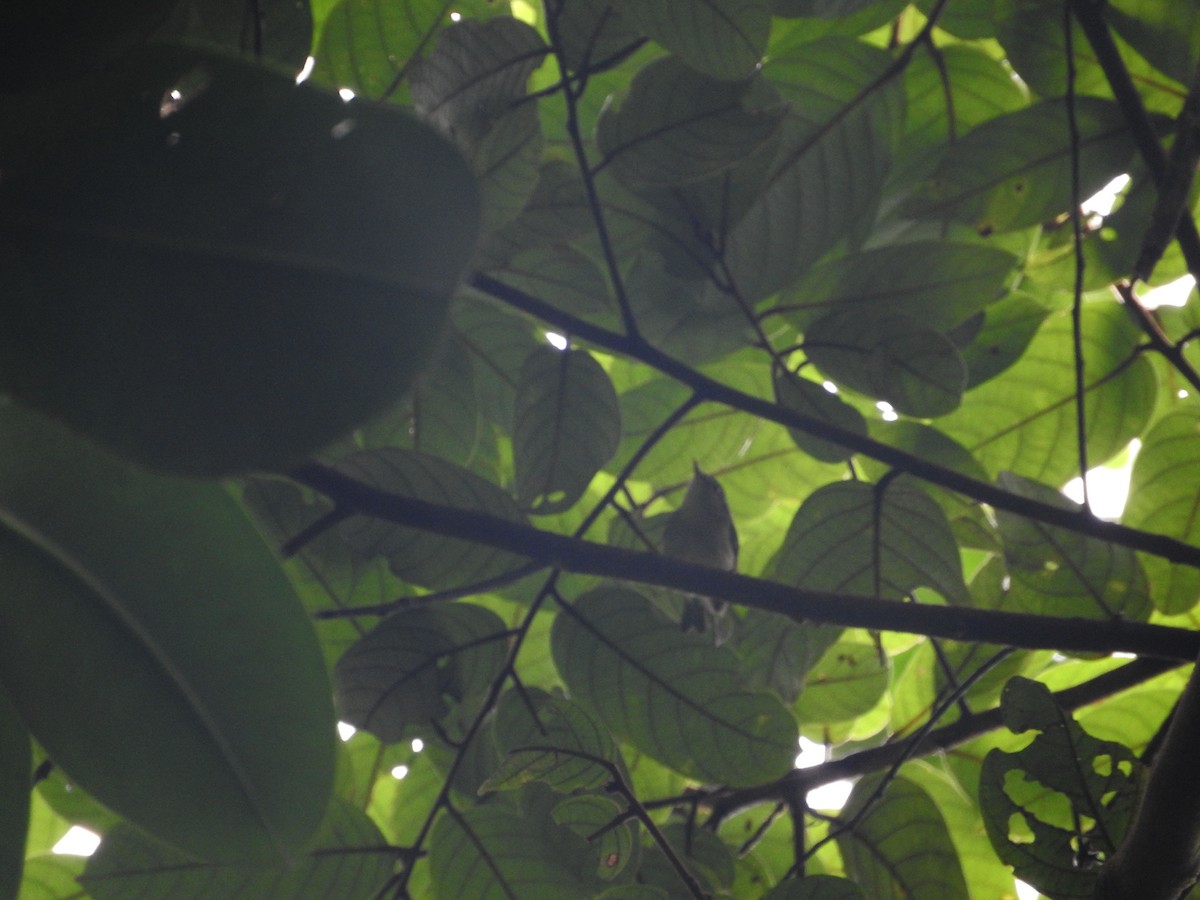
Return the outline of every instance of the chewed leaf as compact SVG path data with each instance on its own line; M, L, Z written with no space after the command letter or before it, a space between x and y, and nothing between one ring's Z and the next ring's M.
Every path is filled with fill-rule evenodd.
M1069 898L1092 898L1098 857L1113 854L1133 814L1143 766L1125 745L1093 738L1056 704L1047 686L1016 676L1004 686L1002 709L1007 726L1017 734L1032 730L1039 732L1030 744L1014 754L993 748L984 759L979 792L984 821L992 845L1003 862L1012 866L1017 876L1050 896Z

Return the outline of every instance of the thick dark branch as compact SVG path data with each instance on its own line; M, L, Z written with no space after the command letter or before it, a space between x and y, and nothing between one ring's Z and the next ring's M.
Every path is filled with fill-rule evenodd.
M736 789L721 793L712 800L714 815L722 820L748 807L800 795L815 788L841 780L860 777L889 768L898 761L946 751L1005 726L999 707L964 717L952 724L912 738L861 751L811 768L793 770L775 782L744 789ZM1178 666L1179 662L1139 659L1103 674L1082 684L1056 693L1055 700L1064 710L1073 711L1145 682Z
M1053 617L875 599L868 597L794 588L766 580L697 566L656 554L635 552L572 538L484 514L387 494L327 467L311 464L288 473L294 480L329 496L338 504L390 522L478 542L528 557L535 562L574 572L675 588L785 615L798 620L812 620L834 624L1039 649L1056 649L1071 652L1124 652L1176 660L1191 660L1200 652L1200 634L1188 630L1141 623Z
M541 300L479 272L472 279L473 286L497 299L600 347L634 358L691 388L699 396L789 428L794 428L833 442L926 481L1008 512L1200 569L1200 548L1166 537L1099 520L1086 511L1076 511L1021 497L875 440L737 390L715 380L641 340L630 339L565 313Z

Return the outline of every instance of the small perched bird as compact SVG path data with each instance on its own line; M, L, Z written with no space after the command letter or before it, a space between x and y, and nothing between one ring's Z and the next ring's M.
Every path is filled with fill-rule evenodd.
M738 536L723 489L715 478L706 474L694 463L694 474L681 505L670 517L663 532L663 553L679 560L729 571L737 570ZM700 595L687 594L681 620L681 629L703 631L708 620L713 621L716 643L722 643L729 635L732 623L722 623L728 607L725 602Z

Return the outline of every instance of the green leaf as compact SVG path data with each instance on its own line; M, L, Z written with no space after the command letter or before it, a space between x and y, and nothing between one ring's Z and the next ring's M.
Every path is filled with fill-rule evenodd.
M799 879L788 879L781 882L763 897L763 900L863 900L864 895L854 882L828 875L809 875Z
M586 490L596 472L615 454L621 435L620 412L616 393L605 371L587 351L571 349L560 351L546 345L534 351L522 367L517 393L517 406L512 440L518 500L536 514L551 514L571 508Z
M498 708L496 734L499 749L506 755L500 767L481 787L481 791L511 790L533 781L540 781L563 793L598 789L613 780L613 773L600 762L613 764L618 755L610 734L577 704L541 693L523 698L513 691L506 694ZM532 720L528 703L536 708L537 722Z
M576 795L567 798L555 806L553 812L554 821L569 828L589 841L597 860L596 876L603 880L611 881L621 874L632 863L636 864L639 854L636 825L632 821L613 827L613 823L623 817L621 808L611 797L592 795Z
M317 62L312 76L313 80L333 88L348 87L366 99L381 100L395 95L414 60L432 41L438 30L449 22L449 11L462 3L452 0L341 0L328 13L324 21L315 55Z
M1015 610L1047 615L1146 621L1152 610L1147 579L1137 558L1132 550L1054 527L998 509L996 513L1011 582L1008 597ZM1081 507L1049 487L1007 473L1000 476L999 485L1011 493L1062 508L1082 511Z
M32 762L32 753L29 735L15 708L4 691L0 688L0 897L15 897L21 882L27 832L30 824L30 789Z
M17 900L74 900L80 896L80 887L77 879L82 873L86 859L81 857L52 854L29 857L25 862L24 877L20 887L20 891L16 896Z
M883 697L889 686L890 672L886 660L881 660L879 650L872 644L839 641L827 650L818 662L807 673L804 686L795 708L798 719L807 725L850 721L872 710Z
M1200 413L1187 409L1164 416L1147 434L1133 466L1128 503L1121 521L1129 526L1195 543L1200 532L1200 524L1195 513L1200 499L1200 443L1196 439L1200 429ZM1192 609L1200 595L1200 571L1173 565L1157 557L1145 556L1142 561L1152 586L1151 595L1156 608L1168 614L1180 614Z
M773 372L773 381L777 403L785 408L829 423L865 436L867 432L866 422L861 413L820 384L783 369L775 368ZM800 449L817 459L827 462L840 462L850 458L852 451L832 442L798 429L789 429L789 434Z
M498 270L497 274L505 283L543 299L562 311L584 318L602 316L610 312L613 307L608 283L598 267L587 255L566 245L550 245L538 247L517 253Z
M724 356L745 342L751 331L744 308L729 295L715 288L707 281L684 280L670 273L658 253L645 252L635 256L625 283L631 309L642 335L668 354L696 362L705 362Z
M921 586L933 588L949 602L964 603L968 598L957 547L942 511L927 494L909 483L891 482L886 488L861 482L835 482L818 489L800 506L773 564L774 577L783 583L818 591L832 591L899 599Z
M1126 40L1159 69L1181 84L1188 84L1193 76L1196 61L1200 48L1200 9L1186 5L1179 5L1166 0L1113 0L1105 10L1105 17Z
M1003 293L1004 285L1018 261L1010 254L997 248L975 244L930 241L877 248L852 254L812 267L781 299L781 311L802 332L814 321L843 311L870 319L898 313L920 320L927 328L944 331L962 323L968 317L985 309Z
M364 430L375 442L410 448L468 467L476 458L482 439L482 418L475 373L468 346L461 335L451 330L443 336L429 362L406 395L400 409Z
M254 10L256 20L253 27L247 27L247 11L243 0L184 0L173 7L171 17L155 35L155 39L207 44L236 51L260 60L268 59L298 70L303 67L311 47L313 36L313 18L309 0L260 0Z
M970 895L944 818L927 793L917 783L902 777L895 777L887 782L880 798L871 804L866 814L851 831L837 841L849 873L866 897L906 896L911 897L966 898ZM870 776L856 784L842 812L843 817L855 816L869 802L883 780L883 776Z
M993 475L1006 470L1048 484L1062 484L1078 473L1074 371L1071 316L1061 314L1047 319L1018 364L968 393L958 410L938 422L939 428L962 445ZM1090 465L1095 466L1112 457L1144 429L1156 404L1157 382L1148 361L1134 354L1140 334L1123 310L1114 304L1085 304L1082 313L1086 429Z
M579 72L589 65L598 65L635 46L640 37L606 0L574 0L560 6L555 14L555 19L562 59L570 71Z
M705 75L722 80L735 80L751 75L765 51L770 29L770 12L764 0L613 0L612 5L620 13L623 20L672 52L690 67Z
M1090 898L1095 881L1094 853L1111 857L1134 812L1142 765L1122 744L1094 739L1064 712L1044 685L1022 678L1013 678L1003 691L1002 708L1006 724L1016 734L1036 730L1032 743L1014 753L993 748L984 759L978 794L988 835L998 856L1021 880L1054 897Z
M741 294L751 302L769 295L790 282L844 238L872 220L880 189L888 171L892 143L902 116L902 85L897 81L880 82L891 61L885 52L857 41L830 38L773 53L763 72L793 107L783 126L783 139L763 194L729 233L725 245L725 261Z
M372 900L391 876L396 858L394 850L386 846L378 828L364 813L341 801L334 802L312 849L290 864L259 865L202 863L123 823L110 831L88 863L80 880L94 900L208 900L215 897L235 897L257 900L287 897L296 900L318 900L335 897L347 900Z
M732 785L750 785L778 777L792 767L798 739L795 722L778 700L766 694L749 692L738 687L738 658L726 649L713 647L711 637L680 633L678 625L654 610L643 597L624 587L603 587L587 593L556 618L551 637L555 665L574 698L590 707L618 737L690 778Z
M935 173L901 210L912 218L944 218L970 225L983 235L1012 230L1050 221L1070 208L1071 146L1065 101L1047 100L1028 108L997 117L972 130L949 148ZM1125 169L1133 153L1132 142L1120 110L1113 102L1079 96L1074 106L1079 136L1080 197L1089 197Z
M411 727L442 720L457 703L476 706L504 662L506 630L502 621L489 610L463 602L407 609L387 617L344 653L335 670L335 700L340 719L373 734L386 744L402 740Z
M218 859L290 856L304 848L319 826L334 778L334 719L327 673L310 623L275 559L237 503L218 485L142 473L41 418L10 405L0 408L0 545L6 589L0 593L6 627L0 631L0 679L39 745L85 790L128 819L199 857ZM70 680L49 673L72 671Z
M512 103L525 95L528 78L545 58L548 48L534 29L513 18L501 17L485 22L464 18L439 32L434 53L411 66L410 86L417 111L464 148L476 148L498 121L508 117Z
M362 556L384 556L395 575L409 583L445 590L483 582L526 565L525 559L490 547L357 515L339 526L340 536ZM393 448L381 448L352 454L339 461L336 467L345 475L396 496L411 497L436 504L483 512L518 524L526 521L509 495L495 485L466 470L435 456Z
M807 329L803 347L810 360L831 380L891 404L898 413L922 417L945 415L959 406L966 383L966 367L951 340L912 316L891 313L866 316L856 311L838 311L817 320Z
M557 244L585 235L593 224L592 214L583 182L574 168L561 160L549 159L541 165L536 186L519 216L502 230L488 235L480 251L478 263L481 269L492 269L509 262L520 252ZM552 302L555 296L534 293Z
M770 689L790 704L795 701L804 686L807 674L843 631L841 627L827 627L808 622L799 623L781 615L751 608L738 624L733 637L733 647L742 659L741 672L747 686Z
M1027 293L1014 292L999 301L990 305L985 312L983 325L965 347L959 347L968 371L968 389L973 388L1006 370L1020 360L1050 312Z
M906 192L919 180L931 174L948 148L963 135L984 122L1028 105L1027 96L1002 63L982 50L966 44L939 45L937 54L917 53L905 71L906 107L904 140L897 149L896 164L890 175L889 184L899 191ZM949 15L963 6L961 1L944 9L938 20L939 27L947 28Z
M478 381L481 410L487 418L507 432L512 426L517 384L521 368L527 358L544 340L535 335L535 330L527 320L499 306L482 300L469 292L456 299L452 309L453 322L465 342L473 369L481 374Z
M0 186L0 284L6 297L0 387L132 458L169 470L208 474L285 466L321 447L397 399L426 361L444 321L447 300L472 250L479 220L473 179L459 157L428 127L388 109L349 105L287 77L226 56L162 45L129 54L84 85L54 95L8 96L0 106L14 127L0 144L0 164L9 175Z
M1003 42L1007 50L1006 58L1021 79L1042 97L1060 97L1066 94L1068 82L1068 58L1062 11L1035 0L995 0L992 12L997 37ZM1121 63L1138 90L1142 105L1153 112L1175 113L1185 89L1162 75L1165 70L1184 85L1191 81L1193 66L1191 55L1183 63L1178 52L1186 42L1189 24L1182 8L1170 12L1169 25L1153 37L1142 31L1135 46L1144 51L1144 56L1122 40L1124 29L1108 30L1121 58ZM1111 98L1112 94L1106 73L1077 18L1072 16L1075 94ZM1130 20L1106 8L1103 16L1115 25ZM1136 0L1139 6L1146 7L1144 0Z
M727 893L735 878L735 862L731 849L709 830L673 822L662 827L661 832L675 854L699 879L702 886L706 886L712 894ZM689 896L682 888L678 873L656 843L643 855L643 862L638 872L639 882L666 890L669 896Z
M630 187L672 185L695 181L718 174L755 151L776 133L782 114L781 108L751 108L746 105L751 82L719 82L698 75L670 56L650 62L633 78L629 94L618 108L611 106L602 111L598 122L596 140L604 156L601 164L610 167L617 178Z
M602 889L602 882L590 875L595 865L585 841L568 828L555 825L541 817L527 816L495 804L475 807L463 813L448 811L441 816L433 831L430 850L431 873L440 895L487 900L508 900L512 898L548 900L569 896L589 895Z

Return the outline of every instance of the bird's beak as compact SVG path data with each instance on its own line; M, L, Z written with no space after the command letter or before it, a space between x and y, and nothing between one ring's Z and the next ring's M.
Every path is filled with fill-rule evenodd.
M694 475L698 476L703 474L702 470L699 467L697 462L693 460L693 465Z

